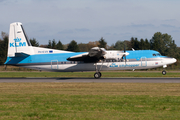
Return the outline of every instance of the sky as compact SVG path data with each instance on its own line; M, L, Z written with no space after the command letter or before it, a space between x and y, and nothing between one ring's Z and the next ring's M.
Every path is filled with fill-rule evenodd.
M137 37L140 41L141 38L150 40L156 32L166 33L171 35L176 44L180 47L180 6L180 0L0 0L0 33L1 31L9 33L9 27L10 23L17 22L21 22L29 38L35 38L41 44L48 44L48 41L54 39L58 42L60 40L63 44L67 44L74 40L78 43L87 43L91 41L98 41L102 36L109 45L115 44L118 40L129 40L133 37Z

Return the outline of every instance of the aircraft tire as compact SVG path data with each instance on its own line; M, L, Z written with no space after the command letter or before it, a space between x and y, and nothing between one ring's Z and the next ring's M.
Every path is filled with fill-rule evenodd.
M162 72L163 75L166 75L166 71L164 69Z
M101 72L97 72L100 74L100 78L102 76Z
M97 71L94 75L94 79L95 77L97 79L101 77L101 74L98 72Z

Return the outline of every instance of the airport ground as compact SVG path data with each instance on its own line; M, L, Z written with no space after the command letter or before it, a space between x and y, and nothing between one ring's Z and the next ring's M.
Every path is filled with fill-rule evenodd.
M56 77L60 77L58 78L66 77L70 78L68 77L87 78L93 78L95 72L50 72L28 71L1 71L0 74L1 79L3 77L7 78L7 77L11 78L17 77L22 78L29 77L31 78L36 77L34 78L41 77L49 78ZM102 71L102 78L112 78L119 77L117 78L128 77L160 77L164 78L171 77L180 78L180 71L167 71L167 73L166 75L162 75L162 71Z
M0 83L0 97L0 119L5 120L10 119L14 120L33 119L74 119L72 120L81 119L101 120L118 119L116 120L123 119L163 119L180 119L179 109L180 111L180 83L81 83L64 83L60 82L56 83L51 82L31 83L22 83Z

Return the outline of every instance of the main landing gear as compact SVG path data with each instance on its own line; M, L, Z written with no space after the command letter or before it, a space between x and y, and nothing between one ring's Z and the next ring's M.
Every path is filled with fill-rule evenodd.
M101 78L102 75L100 71L102 67L104 61L103 61L101 66L98 71L97 64L98 63L95 63L96 67L96 73L94 74L94 78L98 79Z
M97 72L94 74L94 78L98 79L99 78L100 78L102 74L100 73L102 72Z

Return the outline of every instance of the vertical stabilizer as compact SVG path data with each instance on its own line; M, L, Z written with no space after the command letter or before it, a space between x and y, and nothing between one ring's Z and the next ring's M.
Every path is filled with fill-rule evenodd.
M8 51L8 57L14 57L15 55L15 53L24 53L30 55L34 54L33 49L29 40L28 39L26 34L23 28L22 23L18 22L14 22L16 23L11 23L10 25L9 36Z

